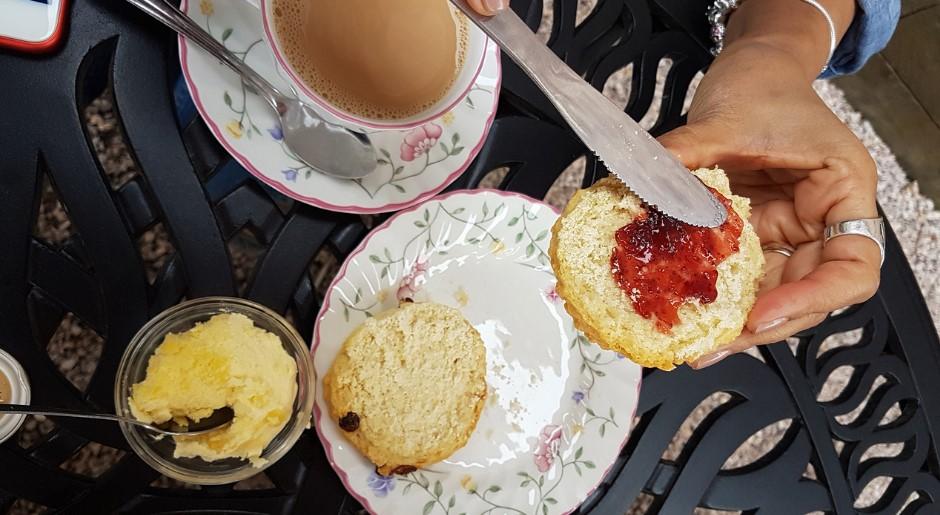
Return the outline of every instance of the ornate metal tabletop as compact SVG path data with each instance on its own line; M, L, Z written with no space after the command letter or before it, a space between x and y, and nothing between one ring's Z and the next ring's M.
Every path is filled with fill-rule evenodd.
M180 73L174 36L124 3L111 0L74 0L65 44L54 54L37 56L0 52L0 242L0 347L14 355L29 372L35 404L113 410L113 376L125 345L150 317L183 299L212 295L241 295L286 314L308 340L323 295L318 288L378 220L328 212L293 202L254 181L229 159L175 88ZM903 253L891 231L881 290L870 302L848 309L795 339L730 358L703 371L646 372L632 437L601 487L581 506L579 513L623 514L633 505L651 512L690 513L697 507L753 513L894 513L940 513L937 442L940 424L940 342ZM267 470L263 487L247 490L232 486L191 489L165 482L131 452L123 452L98 476L75 473L62 465L90 444L127 450L117 425L60 419L35 443L14 439L0 445L0 510L28 501L55 511L82 513L130 512L355 513L360 509L330 468L316 434L309 430L286 458ZM682 123L683 102L693 77L709 63L703 1L598 0L589 16L577 23L578 0L514 0L512 6L535 29L545 9L552 9L551 48L600 89L616 71L633 64L628 113L639 120L651 109L660 61L671 60L652 133L659 134ZM476 188L492 169L509 167L498 187L542 198L569 164L588 154L527 77L505 60L502 101L492 131L477 160L450 188ZM116 183L105 176L82 112L104 90L109 91L137 173ZM65 316L79 320L104 343L89 384L76 387L50 358L47 346ZM39 237L36 228L43 188L48 181L71 221L72 230L58 242ZM152 278L138 244L159 226L169 237L173 249ZM253 267L244 282L235 277L231 241L253 239ZM760 447L759 457L744 464L735 457L742 446ZM850 378L832 394L825 384L847 366ZM604 175L605 171L588 157L584 185ZM865 490L875 502L858 501Z

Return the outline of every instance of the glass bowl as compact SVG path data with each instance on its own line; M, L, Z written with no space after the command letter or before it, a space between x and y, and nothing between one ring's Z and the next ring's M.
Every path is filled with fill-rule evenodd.
M128 402L132 386L145 378L149 359L168 333L184 332L218 314L225 313L243 314L253 321L254 325L279 337L285 350L296 362L298 386L291 417L285 426L267 446L261 456L267 463L261 467L254 467L247 460L227 459L209 462L198 458L177 458L173 456L175 444L172 438L157 439L145 429L126 423L120 423L121 429L134 452L145 462L163 475L185 482L204 485L216 485L236 482L255 475L280 459L289 451L310 423L314 398L315 379L308 348L294 328L278 314L261 305L241 299L222 297L206 297L185 302L162 312L140 329L125 351L118 368L115 385L115 398L116 414L133 418Z

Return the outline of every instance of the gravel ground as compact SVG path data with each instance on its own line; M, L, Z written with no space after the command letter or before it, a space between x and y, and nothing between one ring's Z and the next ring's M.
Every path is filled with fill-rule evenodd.
M841 91L828 82L817 82L816 90L830 107L863 141L877 162L880 176L879 199L895 230L916 275L935 321L940 320L940 215L930 200L919 194L917 185L908 179L890 150L872 129L846 101ZM87 385L101 352L102 340L69 314L48 346L49 355L65 376L79 389ZM137 173L134 162L127 153L109 100L105 97L95 101L86 113L95 148L106 169L108 179L116 188ZM71 233L70 222L48 183L44 189L36 232L40 237L54 244L63 242ZM123 454L119 451L92 443L61 466L64 470L95 477L105 471ZM782 435L789 423L783 422L768 427L744 443L726 464L725 468L734 468L752 462L772 448ZM173 248L161 225L141 237L139 247L151 281ZM701 404L689 418L666 453L667 459L676 457L690 434L709 412L728 398L727 394L715 394ZM258 252L248 238L237 238L229 245L239 283L245 285ZM572 165L556 182L548 196L551 203L561 207L579 185L584 168L582 159ZM32 445L53 428L52 422L41 417L30 417L16 438L25 447ZM629 76L632 71L628 68L618 72L608 83L604 93L624 104L629 94ZM820 400L831 399L847 385L850 371L842 370L832 375ZM857 504L858 508L870 505L887 486L887 482L875 479L864 491ZM321 289L326 286L336 263L326 256L317 256L317 279ZM261 488L271 485L269 481L262 475L239 485L238 489ZM833 346L849 344L859 338L856 332L835 337L826 345ZM40 513L41 507L19 501L11 513ZM873 456L894 456L900 446L887 444L872 452ZM641 497L631 512L640 512L650 499ZM163 477L154 486L184 486ZM503 171L496 171L486 179L491 183L497 183ZM579 17L583 17L593 2L583 1ZM660 78L664 77L670 63L664 60L660 68ZM649 126L656 112L647 115L642 124ZM551 21L549 16L544 20L542 34ZM849 421L858 413L847 415Z

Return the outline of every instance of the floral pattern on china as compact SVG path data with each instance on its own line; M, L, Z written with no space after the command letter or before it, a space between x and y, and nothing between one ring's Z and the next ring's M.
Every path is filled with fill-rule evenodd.
M300 161L285 144L276 118L266 105L225 67L193 45L181 38L180 51L184 76L200 113L220 143L250 172L260 180L290 197L326 209L358 213L373 213L397 210L420 202L442 190L464 171L479 151L495 115L501 73L498 48L491 42L480 76L463 101L438 119L411 130L387 130L371 132L370 136L378 151L376 172L365 179L341 180L319 174ZM184 0L182 9L228 48L283 91L290 91L286 73L278 67L264 39L260 12L246 2L217 2L201 0L196 5Z
M317 428L333 464L350 491L373 513L474 514L506 513L544 515L571 512L595 488L618 455L627 436L636 404L641 368L612 352L601 350L576 331L557 294L547 252L550 229L558 215L548 206L523 196L491 191L456 192L399 214L377 229L348 259L329 292L315 331L314 364L321 378L347 335L366 318L393 307L401 300L430 301L456 306L477 327L487 347L489 397L478 425L466 447L444 461L405 475L385 477L344 441L333 420L323 420L319 414L328 412L321 394L316 401ZM420 149L418 137L409 146Z

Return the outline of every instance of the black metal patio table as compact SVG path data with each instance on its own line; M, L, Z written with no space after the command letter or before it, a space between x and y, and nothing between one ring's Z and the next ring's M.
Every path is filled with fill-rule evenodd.
M113 376L123 350L137 329L152 316L183 299L212 295L241 295L288 315L308 341L320 304L324 262L343 259L364 237L375 220L323 211L282 198L235 167L200 119L173 96L180 72L175 37L122 1L75 0L70 7L70 26L63 46L54 54L37 56L0 52L0 346L22 362L31 377L35 404L113 410ZM915 280L896 239L890 231L882 287L873 300L842 312L795 340L761 348L759 357L738 354L707 370L646 371L633 435L603 484L580 508L578 513L623 514L641 495L649 512L689 513L699 507L750 513L940 513L937 440L940 435L940 343ZM5 511L20 499L66 513L357 513L360 509L329 466L316 434L308 430L292 452L266 472L271 486L256 491L213 486L194 490L154 483L159 476L130 451L97 478L68 472L59 466L89 443L127 450L117 425L56 419L54 429L28 448L12 440L0 445L0 510ZM659 134L683 123L682 106L692 78L709 63L704 0L599 0L588 17L576 25L577 0L514 0L512 6L535 29L545 8L553 10L551 48L600 89L615 71L634 65L627 113L639 120L651 107L660 60L672 59L653 132ZM568 165L588 153L531 82L512 64L504 60L504 91L492 132L475 163L450 189L476 187L493 168L510 168L499 187L541 198ZM104 91L111 91L123 133L139 172L115 189L105 177L82 116L83 108ZM69 312L104 340L103 352L87 388L79 390L62 375L46 353L47 343ZM35 231L41 186L50 182L74 225L65 241L45 242ZM783 437L757 460L737 468L723 467L728 457L762 427L789 421ZM160 223L170 236L173 249L155 278L148 279L136 240ZM245 288L239 292L227 243L248 233L260 251ZM721 404L700 421L680 450L663 457L676 432L702 401L721 392ZM843 366L853 371L846 387L832 399L817 400L829 375ZM875 503L859 508L855 499L877 477L889 478ZM606 173L588 156L584 185ZM856 342L833 346L830 336L855 330ZM893 454L873 451L891 442L897 444Z

